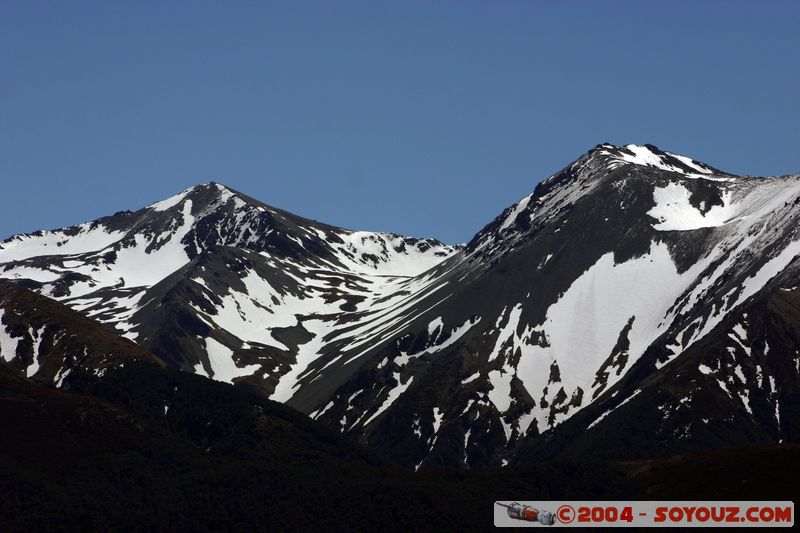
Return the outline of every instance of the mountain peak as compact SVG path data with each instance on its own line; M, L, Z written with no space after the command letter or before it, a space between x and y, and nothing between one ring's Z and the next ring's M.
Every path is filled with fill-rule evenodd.
M560 218L564 212L581 198L589 195L611 177L612 181L616 179L627 179L631 174L630 170L635 170L634 174L642 173L646 187L650 187L653 175L681 179L686 178L690 181L730 182L738 177L685 156L663 150L652 144L630 144L619 146L609 143L600 143L569 165L539 183L532 192L505 210L473 237L466 247L469 252L478 252L485 258L500 250L514 249L507 239L524 239L537 224L549 223ZM700 209L710 209L711 205L718 205L723 202L713 194L715 204L698 204ZM645 193L648 204L652 196L652 188ZM691 190L695 190L696 185L690 185ZM614 173L618 169L626 170Z
M165 211L180 204L187 198L199 203L206 204L219 203L233 196L239 196L236 192L224 185L212 181L206 183L198 184L190 187L174 195L146 206L146 209L151 209L157 211Z
M608 143L602 143L589 150L586 156L590 158L600 157L609 159L609 171L628 164L679 173L692 177L702 177L710 179L719 176L729 178L733 175L688 157L660 149L652 144L639 145L635 144L629 144L622 146L618 146Z

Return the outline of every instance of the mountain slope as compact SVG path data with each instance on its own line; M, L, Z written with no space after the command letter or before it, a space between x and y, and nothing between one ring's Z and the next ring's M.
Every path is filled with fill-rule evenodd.
M553 431L525 443L515 459L517 463L591 456L599 458L648 457L698 450L783 442L797 442L800 438L800 292L782 287L784 279L795 279L800 262L795 261L782 275L774 279L760 295L727 315L713 332L684 351L673 363L657 369L658 349L647 352L621 381L618 390L596 402Z
M0 280L0 358L25 376L34 380L61 386L73 371L101 376L110 369L138 360L148 361L162 367L166 365L151 353L129 340L121 338L104 328L96 322L47 298L8 281Z
M729 499L780 500L798 492L794 472L800 460L798 445L772 446L656 460L609 463L587 462L568 463L550 462L492 471L455 472L439 471L414 473L368 461L330 434L326 443L318 438L327 432L318 427L315 437L306 433L298 415L286 418L269 411L264 416L285 425L271 428L274 437L265 450L253 447L250 434L240 431L232 436L242 441L226 448L204 449L192 435L130 412L115 403L52 388L15 376L5 364L0 362L0 421L7 430L0 435L0 493L4 502L0 514L5 531L50 531L54 529L191 529L196 531L298 529L319 528L324 524L346 529L377 528L388 531L415 529L484 529L490 525L494 498L515 499L520 493L541 499L629 499L642 494L655 499ZM149 369L216 393L209 400L241 395L231 386L148 364ZM314 512L297 512L300 501L312 506Z
M357 455L337 456L335 442L324 443L295 434L295 439L278 443L295 445L276 458L257 449L243 457L225 450L206 451L184 435L97 398L54 389L12 375L6 365L0 362L0 423L13 430L0 433L0 490L4 503L0 511L4 531L51 531L55 529L191 529L195 531L301 529L329 526L343 529L378 528L388 531L415 529L484 529L491 524L491 502L498 498L513 499L522 494L539 499L631 499L644 494L653 499L790 500L797 491L795 471L800 463L800 448L796 445L761 447L643 461L608 463L587 462L569 463L550 462L492 471L454 472L439 471L415 473L363 462ZM182 379L197 386L239 394L233 387L182 373ZM314 512L298 512L300 501L312 506ZM245 437L239 450L252 447Z
M124 213L72 229L15 237L0 244L0 273L56 298L124 333L174 367L255 389L365 443L409 467L497 466L528 449L545 454L558 428L585 428L617 404L650 382L656 391L668 386L658 376L681 382L674 370L692 360L700 346L714 357L706 366L720 369L728 347L757 357L760 337L736 329L737 346L728 346L733 320L747 324L741 310L779 289L798 285L794 259L800 251L798 227L800 176L761 178L736 176L655 147L598 145L498 216L463 247L447 247L437 242L342 230L290 215L215 184L197 187L134 213ZM794 381L778 379L778 369L790 368L796 353L793 336L787 336L771 345L773 362L740 378L742 391L762 390L760 404L791 393ZM795 433L776 430L773 421L759 415L741 439L727 435L690 439L687 449L796 439ZM653 414L647 405L635 415L680 420L675 410ZM659 451L644 440L641 449L628 449L632 457ZM764 376L776 378L775 391L765 392ZM157 267L141 270L142 260Z

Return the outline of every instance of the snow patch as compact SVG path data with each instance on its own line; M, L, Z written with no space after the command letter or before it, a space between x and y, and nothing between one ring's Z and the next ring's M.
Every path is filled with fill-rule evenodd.
M234 378L251 375L261 367L256 364L243 367L238 367L233 359L233 351L229 348L212 338L205 338L205 344L207 353L212 372L212 377L214 380L232 383Z
M174 206L179 204L192 189L186 189L180 193L163 200L153 203L147 207L151 209L160 212L165 211Z
M595 426L604 419L610 414L624 405L630 401L638 395L641 391L641 389L637 389L632 395L621 402L615 407L602 413L598 418L587 427L587 430Z
M44 334L46 327L46 325L35 331L32 327L29 327L29 333L33 341L32 355L33 359L31 364L26 369L26 377L30 378L37 373L40 367L39 360L39 350Z
M476 372L476 373L466 378L461 381L461 385L464 385L469 383L473 381L479 377L480 376L480 372Z
M500 413L505 413L511 405L511 382L513 374L499 370L494 370L488 373L488 377L492 387L488 394L489 400L493 403Z
M499 229L500 231L504 230L510 226L514 223L518 215L526 209L531 198L532 198L533 194L530 194L524 198L514 205L510 212L503 222Z
M690 203L691 193L683 184L673 182L664 187L656 187L653 194L656 204L647 214L661 222L652 226L658 231L670 231L674 230L685 231L708 227L717 227L725 224L737 216L737 206L731 202L731 192L723 193L723 206L715 205L704 214Z
M15 338L10 335L7 330L7 326L3 324L3 318L5 313L4 309L0 308L0 357L4 360L10 362L16 357L16 351L20 338Z
M444 414L437 406L433 410L433 418L434 416L433 425L433 429L434 435L438 433Z
M406 391L413 381L413 376L409 378L405 384L401 384L399 372L392 374L398 385L390 390L386 399L374 414L367 419L361 426L364 427L386 410Z

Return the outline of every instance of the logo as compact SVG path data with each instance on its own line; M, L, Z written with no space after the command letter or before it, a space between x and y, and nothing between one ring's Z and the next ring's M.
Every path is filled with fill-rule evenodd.
M508 516L513 519L531 522L538 522L539 524L551 526L555 523L556 517L552 512L545 510L540 510L531 506L523 505L517 502L506 504L499 502L494 502L498 505L506 508Z

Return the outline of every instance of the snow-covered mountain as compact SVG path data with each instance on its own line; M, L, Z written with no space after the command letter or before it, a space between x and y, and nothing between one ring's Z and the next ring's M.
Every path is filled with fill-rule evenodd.
M173 365L223 381L243 378L268 393L273 393L278 379L309 357L307 341L323 335L336 326L334 319L345 323L368 307L375 310L403 290L409 279L433 266L457 250L432 239L411 239L392 234L343 230L305 219L268 206L218 184L211 183L194 187L135 212L124 212L66 229L15 236L0 244L0 269L4 278L15 279L102 322L153 351Z
M433 240L345 230L290 215L217 184L201 185L135 212L125 212L67 229L16 236L0 244L0 276L13 279L107 324L175 367L257 389L375 447L407 466L491 466L528 454L552 456L570 448L560 435L604 435L623 419L667 421L629 445L653 451L659 440L682 440L688 449L717 445L739 434L743 443L798 439L799 330L791 312L798 280L800 175L766 178L734 176L693 160L646 145L618 147L605 144L594 148L498 216L464 246L446 246ZM770 324L746 309L763 309L774 313Z

